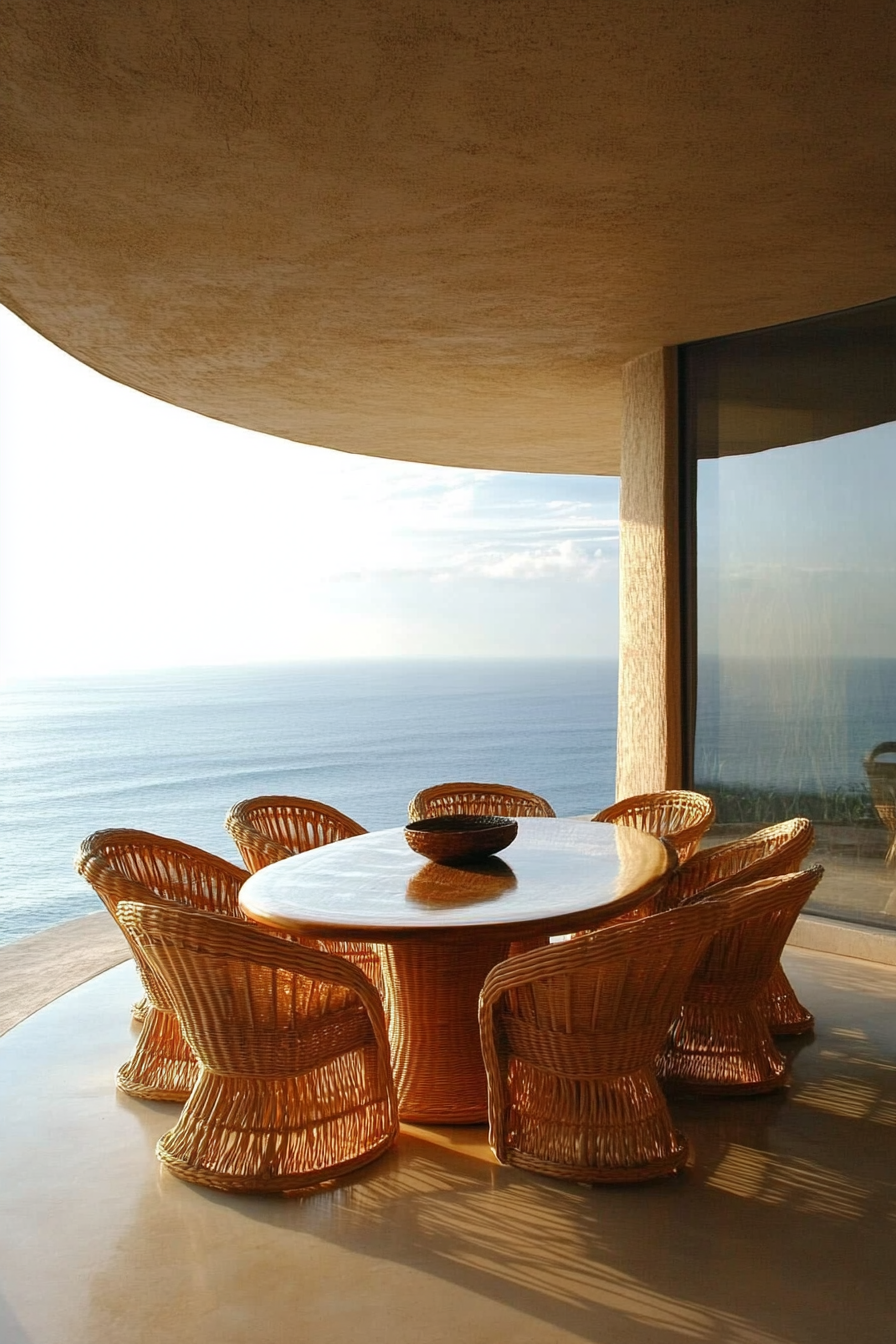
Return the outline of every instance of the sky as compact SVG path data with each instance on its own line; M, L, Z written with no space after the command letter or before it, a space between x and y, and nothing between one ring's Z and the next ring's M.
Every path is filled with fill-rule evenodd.
M616 657L618 636L618 479L478 471L387 461L297 444L210 420L114 383L61 351L0 307L0 679L111 673L166 667L247 664L358 657Z

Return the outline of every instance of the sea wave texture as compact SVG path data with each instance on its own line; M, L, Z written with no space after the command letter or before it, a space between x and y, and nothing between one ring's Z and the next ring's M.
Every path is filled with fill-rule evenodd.
M329 802L371 830L404 824L408 799L420 788L443 781L468 779L512 784L546 796L559 816L592 813L614 799L617 668L613 661L453 661L440 662L361 662L173 671L23 683L0 690L0 945L100 908L96 896L71 867L79 840L99 827L128 826L173 836L233 859L238 857L222 824L229 806L241 799L265 793L293 794Z

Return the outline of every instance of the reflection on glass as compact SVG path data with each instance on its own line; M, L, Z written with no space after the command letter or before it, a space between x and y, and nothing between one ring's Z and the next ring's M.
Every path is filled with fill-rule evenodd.
M890 835L890 843L886 858L887 865L896 868L896 742L881 742L867 755L863 763L869 786L873 805L879 819Z
M896 566L896 303L867 309L874 331L863 346L860 310L839 323L839 338L848 327L855 340L840 366L829 348L821 375L809 376L812 352L824 348L824 321L776 329L776 343L757 334L730 339L738 348L734 372L726 366L726 340L685 360L691 453L696 456L697 586L694 783L716 801L718 820L710 844L798 814L814 820L818 839L813 858L825 865L826 875L812 902L815 912L882 924L896 922ZM865 428L796 443L813 426L824 431L864 422ZM803 329L812 329L808 353L800 347ZM886 410L887 423L869 423Z

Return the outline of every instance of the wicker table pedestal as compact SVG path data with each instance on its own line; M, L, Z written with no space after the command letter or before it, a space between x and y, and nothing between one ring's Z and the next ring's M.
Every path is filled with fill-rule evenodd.
M487 1118L487 1086L481 1051L477 1015L479 994L488 971L508 954L509 942L474 939L435 941L418 939L385 945L383 952L386 1009L401 1119L423 1123L477 1124Z

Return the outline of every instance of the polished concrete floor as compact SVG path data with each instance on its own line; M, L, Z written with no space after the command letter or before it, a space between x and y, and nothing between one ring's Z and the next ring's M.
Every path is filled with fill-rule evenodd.
M137 990L130 962L84 984L14 1028L0 1042L0 1217L2 1221L0 1344L349 1344L401 1344L550 1344L581 1339L603 1344L866 1344L888 1344L896 1338L896 969L806 951L790 951L786 963L798 990L819 1016L817 1036L793 1048L793 1084L787 1095L734 1102L677 1102L674 1112L694 1143L695 1162L683 1176L654 1186L595 1190L543 1180L494 1164L481 1130L405 1130L393 1152L341 1186L296 1200L230 1197L183 1184L158 1169L152 1150L176 1108L130 1101L114 1091L111 1077L131 1046L128 1008Z

